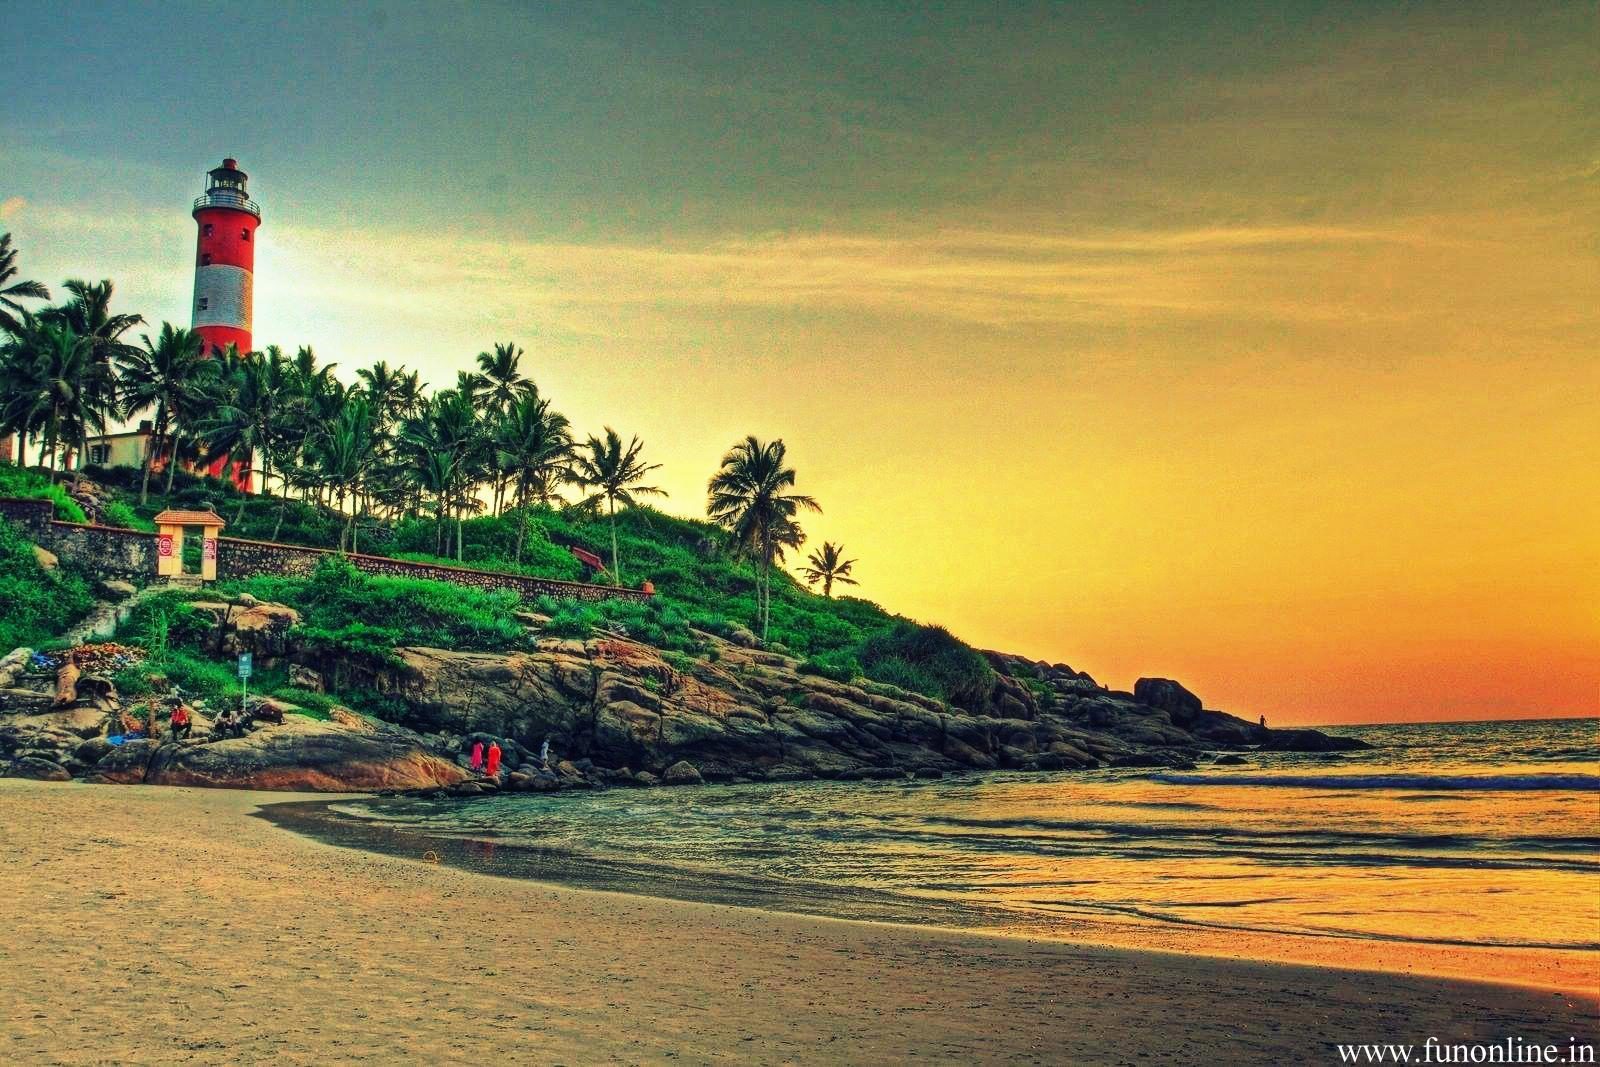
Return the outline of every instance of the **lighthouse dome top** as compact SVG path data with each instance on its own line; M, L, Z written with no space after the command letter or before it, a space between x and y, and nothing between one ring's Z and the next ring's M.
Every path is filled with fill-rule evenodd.
M244 211L259 219L261 214L259 205L247 197L247 185L248 175L238 168L237 160L230 157L223 160L222 165L208 172L208 181L205 193L194 202L194 213L209 208L220 208Z

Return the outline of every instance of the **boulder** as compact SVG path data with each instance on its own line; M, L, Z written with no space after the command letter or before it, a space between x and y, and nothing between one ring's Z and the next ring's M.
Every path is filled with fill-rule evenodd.
M39 566L46 571L53 571L59 567L59 559L54 553L38 545L34 545L31 550Z
M685 761L679 761L666 769L663 774L661 780L665 785L681 785L700 784L704 781L701 772L695 766Z
M1202 701L1177 681L1161 678L1141 678L1136 682L1133 695L1138 702L1168 712L1174 723L1185 723L1202 712Z
M366 791L423 789L455 786L467 777L465 771L431 752L420 737L408 730L348 714L323 722L292 715L281 725L265 726L245 736L200 744L162 745L150 758L144 781L155 784L308 791ZM105 760L95 770L104 775Z
M308 667L298 664L290 664L288 675L290 685L302 689L312 692L320 693L325 691L325 683L320 673Z
M97 780L117 784L139 784L145 781L148 764L157 747L155 742L142 738L125 742L121 745L113 748L94 765L93 773Z
M137 594L137 588L130 582L114 579L107 579L99 582L98 587L101 594L109 600L118 601L127 599Z
M58 668L56 676L56 689L53 701L53 706L59 708L68 707L77 700L77 682L82 672L75 664L69 661Z
M1298 752L1327 752L1371 749L1372 745L1358 738L1325 734L1319 731L1310 729L1294 729L1290 730L1269 730L1259 747L1259 751Z
M25 756L14 761L5 771L6 777L23 778L44 781L66 781L71 779L71 773L61 764L36 756Z

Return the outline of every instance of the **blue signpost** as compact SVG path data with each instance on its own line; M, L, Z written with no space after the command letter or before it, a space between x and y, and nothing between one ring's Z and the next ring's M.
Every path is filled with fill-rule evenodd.
M247 698L248 682L253 670L253 655L249 652L241 652L238 657L238 675L241 681L241 701L240 712L242 717L247 709Z

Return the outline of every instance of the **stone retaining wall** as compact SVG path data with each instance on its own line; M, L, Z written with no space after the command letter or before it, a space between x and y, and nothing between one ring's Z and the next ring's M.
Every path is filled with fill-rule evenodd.
M0 499L0 517L18 526L31 539L65 559L75 560L102 575L153 579L156 574L156 534L111 527L62 522L53 518L53 504L49 501ZM510 590L527 599L548 596L560 600L596 601L618 599L645 602L652 596L644 591L414 562L362 554L349 554L345 557L358 569L372 575L440 581L486 590ZM322 559L338 553L330 550L220 536L218 540L217 578L240 579L264 575L283 576L308 576Z
M37 540L48 535L49 525L53 521L54 507L52 502L45 500L4 498L0 502L0 518L9 521L21 529L30 537Z
M544 596L567 600L598 601L610 598L646 602L651 594L637 590L422 563L356 553L344 557L361 572L381 576L439 581L486 590L510 590L528 599ZM218 579L244 578L259 575L308 576L322 559L338 553L330 550L225 537L218 538Z

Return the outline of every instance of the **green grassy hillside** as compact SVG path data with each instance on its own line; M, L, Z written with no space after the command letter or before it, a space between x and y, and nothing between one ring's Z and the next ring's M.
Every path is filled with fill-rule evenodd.
M529 606L553 616L546 632L580 638L602 629L620 632L678 654L694 656L704 651L695 630L746 639L757 618L754 568L734 553L727 535L715 526L639 506L618 513L622 570L631 585L648 578L658 593L648 606L619 600L590 604L549 601ZM917 624L862 598L823 598L784 574L775 575L768 644L803 658L805 669L842 680L865 676L960 704L987 689L991 673L983 657L941 628ZM463 648L506 647L515 641L514 601L441 590L435 583L373 578L346 569L326 568L314 580L253 579L233 590L290 604L306 613L306 636L357 654L378 654L401 643ZM610 528L606 520L579 512L537 508L469 519L463 524L463 563L434 556L439 531L430 519L362 520L359 547L363 552L567 580L583 579L583 568L568 548L579 547L610 560ZM224 534L328 548L337 545L343 516L310 503L241 495L228 484L179 472L171 497L155 494L140 506L135 471L90 469L89 476L109 491L105 521L142 529L163 508L212 506L229 522ZM519 528L524 546L517 559Z

